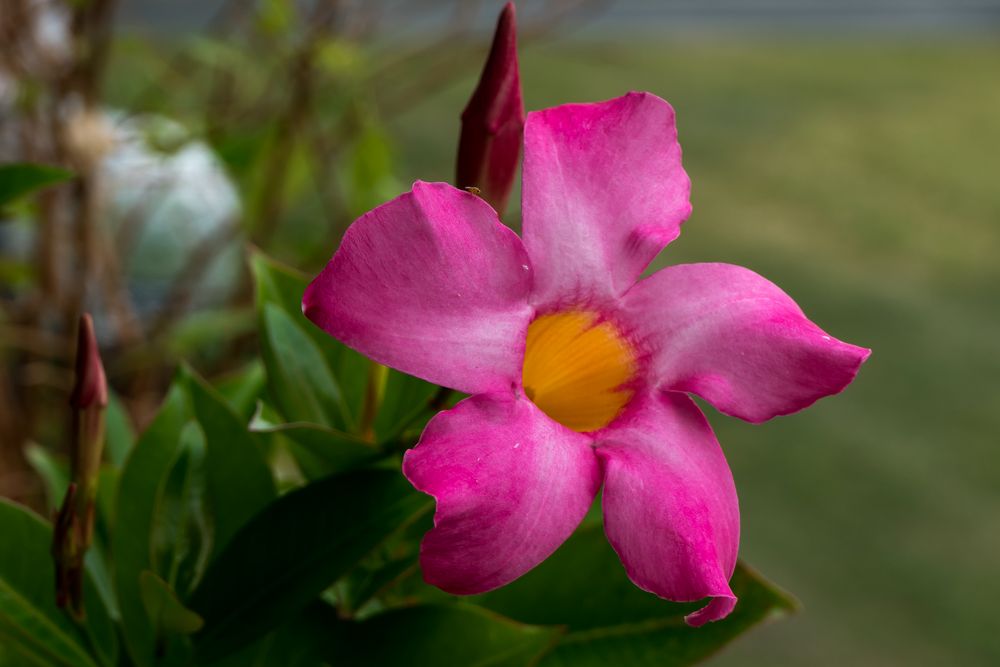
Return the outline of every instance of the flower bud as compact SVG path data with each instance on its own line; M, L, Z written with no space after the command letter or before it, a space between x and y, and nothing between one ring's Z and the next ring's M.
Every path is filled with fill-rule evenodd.
M73 425L70 453L71 458L70 483L62 506L56 516L52 551L56 569L56 599L59 607L68 606L76 617L83 618L82 590L84 558L92 540L99 475L105 435L104 412L108 402L107 385L91 318L86 314L80 318L76 364L76 384L69 400L72 409Z
M490 53L477 86L462 115L462 126L457 159L457 185L462 188L475 187L479 189L483 198L502 216L513 184L520 153L525 114L519 75L516 46L516 29L514 4L509 2L500 14Z

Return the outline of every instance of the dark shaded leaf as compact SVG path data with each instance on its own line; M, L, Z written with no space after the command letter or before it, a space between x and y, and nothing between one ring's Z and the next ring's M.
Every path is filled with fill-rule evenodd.
M214 542L213 553L218 554L241 527L277 495L273 478L261 445L249 431L247 426L217 392L189 369L185 373L193 412L205 436L205 472L212 519Z
M271 436L282 436L286 438L290 450L305 477L311 481L362 467L378 459L382 455L374 446L355 436L315 424L303 423L280 424L282 425L251 426L254 432Z
M203 432L196 422L190 421L182 429L177 455L161 484L156 500L151 530L152 571L161 573L170 587L184 595L193 589L205 569L212 547L212 534L206 496L207 492L204 465L206 447Z
M528 665L555 642L561 632L559 628L524 625L477 607L462 604L442 605L435 604L394 609L360 622L342 622L334 627L327 660L334 665L459 665L470 667Z
M168 583L151 571L146 570L140 574L140 593L147 614L159 634L191 634L200 630L204 623L201 617L185 607L179 600L176 594Z
M510 585L474 599L481 605L524 622L536 624L566 624L570 631L540 665L564 665L681 666L698 662L761 621L793 610L796 604L793 598L744 565L739 564L730 584L740 600L734 612L726 619L697 628L687 627L682 617L700 607L703 603L681 604L668 602L635 587L628 579L616 555L607 542L600 525L592 523L582 527L552 556L534 570Z
M25 163L16 163L0 165L0 208L19 198L36 190L73 178L73 173L60 168L44 165Z
M431 506L427 498L414 491L397 471L367 470L327 478L282 496L243 528L209 569L189 605L206 620L205 629L195 637L197 654L201 660L220 659L275 627L302 608L355 565L387 537Z
M182 432L191 418L188 399L182 384L174 382L156 418L140 438L126 460L120 479L115 528L112 541L114 555L114 576L122 618L122 628L127 648L133 663L141 667L153 666L156 640L155 631L148 620L142 600L139 582L141 571L153 569L151 543L158 498L164 481L177 457L182 440Z

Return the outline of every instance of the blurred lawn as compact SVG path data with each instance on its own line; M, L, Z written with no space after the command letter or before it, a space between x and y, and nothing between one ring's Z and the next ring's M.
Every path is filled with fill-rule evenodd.
M551 44L522 50L522 74L529 108L614 97L630 89L648 89L670 100L676 109L687 168L693 180L695 210L681 237L657 262L726 261L747 265L783 286L815 321L838 337L875 349L857 382L845 393L800 414L755 427L709 413L734 469L743 509L743 557L801 598L805 610L795 618L760 629L719 656L719 665L1000 665L1000 640L994 603L1000 593L1000 436L1000 88L995 84L1000 47L989 43L759 40L737 42L679 41L673 44ZM450 180L458 114L473 83L469 78L420 103L392 122L401 179Z

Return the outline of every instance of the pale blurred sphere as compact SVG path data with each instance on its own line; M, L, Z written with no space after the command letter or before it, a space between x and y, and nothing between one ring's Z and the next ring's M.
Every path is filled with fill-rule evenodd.
M110 238L119 245L118 252L134 303L141 316L148 317L163 308L170 288L185 270L191 270L191 258L204 251L206 245L214 250L207 262L194 267L200 274L190 307L203 308L223 303L236 289L242 266L242 240L237 232L241 212L239 194L219 159L205 143L189 137L183 126L161 116L111 117L116 146L102 158L100 171Z

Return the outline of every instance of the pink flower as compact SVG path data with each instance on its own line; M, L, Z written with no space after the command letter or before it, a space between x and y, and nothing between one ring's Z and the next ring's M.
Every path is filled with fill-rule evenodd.
M690 211L690 182L682 167L672 108L653 94L633 93L604 103L567 105L529 114L524 131L523 239L502 225L493 209L478 197L441 183L416 183L411 191L361 217L348 230L338 251L304 294L305 315L340 341L382 363L473 396L432 418L416 447L405 453L403 472L416 488L436 498L435 526L423 539L420 558L426 581L454 594L476 594L507 584L545 559L575 530L601 487L606 534L636 586L670 600L712 599L687 619L692 626L725 617L737 602L728 584L737 559L739 528L737 496L727 462L706 420L687 392L699 395L723 412L755 423L796 411L849 385L870 351L834 339L806 318L793 300L767 280L744 268L723 264L676 265L636 282L650 260L676 236Z

